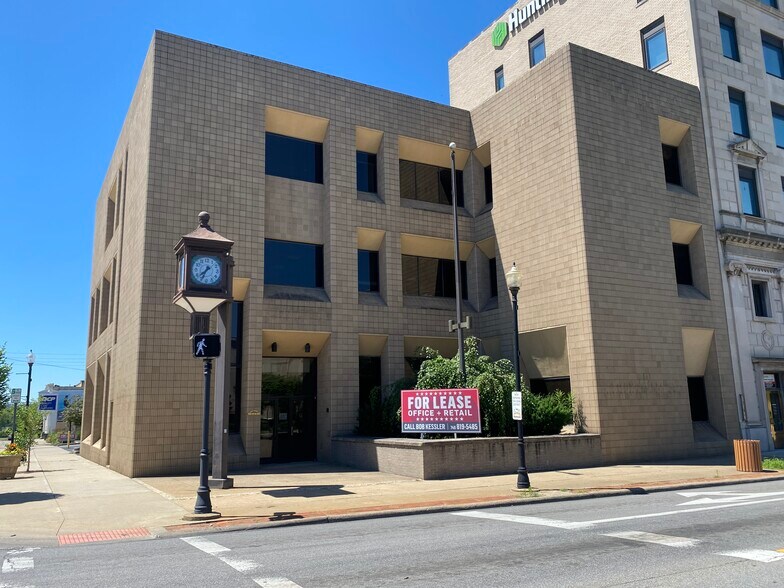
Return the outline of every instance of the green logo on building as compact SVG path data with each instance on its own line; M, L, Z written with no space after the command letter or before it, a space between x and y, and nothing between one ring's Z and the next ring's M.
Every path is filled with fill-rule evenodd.
M492 45L497 48L502 46L506 40L508 36L508 24L504 21L500 21L495 27L492 34Z

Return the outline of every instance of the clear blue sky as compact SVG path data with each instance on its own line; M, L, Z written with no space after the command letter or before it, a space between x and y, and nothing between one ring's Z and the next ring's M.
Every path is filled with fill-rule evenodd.
M89 290L95 201L128 106L153 30L158 29L442 103L448 103L447 60L512 5L514 0L396 0L384 3L352 0L286 2L267 0L214 1L91 0L78 2L45 0L37 2L3 2L0 24L0 207L7 253L2 258L0 342L15 362L10 386L27 389L27 365L23 358L31 347L38 357L33 373L32 397L49 382L70 385L83 378L89 303Z

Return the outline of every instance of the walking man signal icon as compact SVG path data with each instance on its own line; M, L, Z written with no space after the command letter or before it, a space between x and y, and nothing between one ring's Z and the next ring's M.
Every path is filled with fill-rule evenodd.
M221 353L221 349L220 334L197 334L192 337L192 352L194 357L202 359L207 359L219 357Z

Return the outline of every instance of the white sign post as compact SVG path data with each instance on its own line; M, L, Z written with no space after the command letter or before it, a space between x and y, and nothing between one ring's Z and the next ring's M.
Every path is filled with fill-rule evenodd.
M11 396L10 398L11 404L19 404L21 401L21 397L22 389L20 388L13 388L11 391Z
M522 410L522 391L512 391L512 412L513 420L520 421L523 419Z

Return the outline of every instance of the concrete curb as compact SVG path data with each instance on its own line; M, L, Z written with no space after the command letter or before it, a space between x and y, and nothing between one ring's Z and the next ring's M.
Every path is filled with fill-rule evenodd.
M774 474L734 479L708 480L688 480L672 484L667 484L619 488L615 487L568 491L562 495L487 501L479 499L475 502L462 504L448 504L387 510L327 515L277 521L230 524L230 521L218 521L214 523L195 524L174 530L156 528L154 536L161 538L243 531L258 529L341 522L423 514L430 514L499 507L515 506L529 504L540 504L629 495L636 495L695 488L703 488L784 480L784 472ZM213 526L217 523L224 526Z

